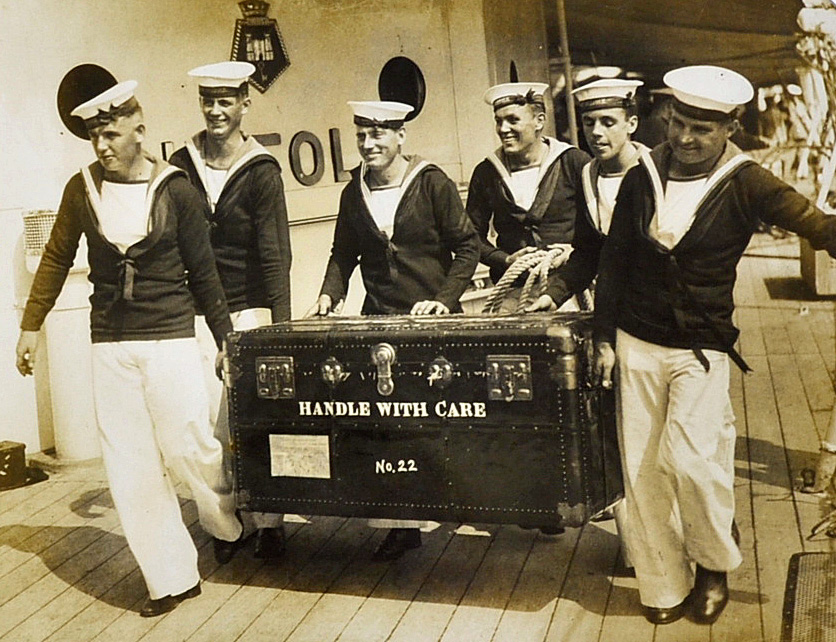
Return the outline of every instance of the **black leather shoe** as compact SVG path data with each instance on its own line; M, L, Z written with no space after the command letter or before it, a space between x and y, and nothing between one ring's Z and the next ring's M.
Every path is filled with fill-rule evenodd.
M215 560L219 564L228 564L244 543L243 534L238 540L233 541L229 541L213 538L213 548Z
M727 582L727 573L723 571L711 571L697 564L694 587L690 595L688 608L691 619L695 622L701 624L713 624L719 617L728 603L729 597Z
M551 536L558 535L565 533L565 527L561 526L546 526L538 528L542 534Z
M153 617L158 616L173 610L183 601L190 598L196 597L201 594L201 587L199 581L195 586L182 593L175 595L170 595L157 599L148 598L139 612L141 617Z
M398 559L408 550L422 546L420 529L415 528L392 528L373 555L373 560L378 561L388 561Z
M653 624L658 625L668 624L679 620L683 615L685 611L684 606L685 602L673 607L667 608L661 608L642 606L644 615L647 620Z
M286 547L286 542L284 526L282 525L276 528L267 528L257 529L253 556L258 559L275 559L280 557L284 554Z

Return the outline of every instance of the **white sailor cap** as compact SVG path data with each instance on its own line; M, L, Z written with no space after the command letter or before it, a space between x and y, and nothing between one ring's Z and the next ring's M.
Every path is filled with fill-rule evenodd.
M71 112L71 116L77 116L87 121L102 114L107 115L127 103L130 99L134 98L134 93L137 86L138 82L134 80L129 80L117 84L74 108Z
M222 94L236 94L257 68L251 63L242 61L224 61L197 67L189 71L188 75L197 79L200 93L217 95Z
M637 88L645 83L639 80L615 79L599 79L575 89L572 93L577 100L579 109L583 111L616 107L628 107L635 104L635 97Z
M720 120L728 117L740 106L750 101L754 95L754 88L748 79L733 70L709 65L698 65L679 68L666 73L663 79L664 83L673 90L675 108L687 116L707 120Z
M548 88L548 84L537 82L513 82L495 85L487 90L483 96L483 100L493 107L494 111L511 104L523 105L528 104L535 104L545 105L544 94Z
M404 103L392 101L348 101L348 105L352 108L354 115L354 124L365 127L383 127L393 129L398 129L403 126L406 116L414 110L413 106Z

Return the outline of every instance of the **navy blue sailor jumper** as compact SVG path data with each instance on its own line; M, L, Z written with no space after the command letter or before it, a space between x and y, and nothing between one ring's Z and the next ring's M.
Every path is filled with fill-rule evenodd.
M219 348L232 326L209 242L204 202L189 182L184 172L160 160L145 156L154 165L148 186L149 234L123 252L103 236L91 194L96 198L100 195L104 174L98 161L73 176L66 185L56 219L38 267L21 322L21 330L37 331L54 305L72 266L82 233L87 237L89 278L93 286L90 321L92 342L137 341L194 337L194 300L206 311L208 324Z
M595 300L594 333L596 341L615 342L616 327L637 338L661 346L696 350L711 349L728 352L742 368L746 369L733 347L739 333L731 320L734 307L733 294L737 265L760 222L778 226L808 239L815 249L824 249L836 257L836 216L827 216L794 189L751 160L736 165L708 191L698 208L693 224L678 243L670 250L658 243L648 232L656 210L653 181L645 161L629 170L621 184L610 229L601 253ZM668 175L672 151L668 143L662 143L648 156L664 186ZM718 170L741 152L730 141L713 171Z
M469 185L466 210L479 236L481 262L490 268L491 278L496 282L508 268L506 260L509 255L525 247L543 248L552 243L570 244L573 239L577 214L585 207L581 176L582 168L591 159L584 151L547 137L551 154L557 154L541 178L534 201L529 209L525 209L515 202L513 195L497 167L503 156L500 148L474 168ZM488 240L491 222L497 234L495 245Z
M345 297L350 277L358 263L367 293L362 309L362 314L408 314L416 301L436 300L444 304L451 312L461 311L459 299L469 284L478 262L479 253L476 233L465 213L456 186L437 166L421 161L416 157L406 157L411 164L406 173L417 172L406 188L397 207L392 238L378 228L363 198L361 166L353 168L350 182L342 191L331 253L320 294L328 294L334 303Z
M212 208L204 178L202 150L206 134L205 130L193 136L191 141L172 155L171 163L185 170L190 180L208 203L207 215L210 225L210 240L230 312L253 308L270 308L273 323L289 320L291 315L290 272L292 258L287 212L280 166L275 158L251 136L247 137L234 158L216 205Z

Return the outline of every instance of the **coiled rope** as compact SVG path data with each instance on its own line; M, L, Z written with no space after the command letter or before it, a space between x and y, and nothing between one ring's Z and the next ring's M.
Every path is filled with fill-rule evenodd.
M482 312L486 314L491 314L499 312L501 306L510 291L514 289L514 284L522 274L528 273L517 304L516 313L520 313L540 297L547 288L549 271L557 268L567 261L572 251L572 246L568 244L553 244L542 250L537 250L522 256L509 267L496 284L485 302Z

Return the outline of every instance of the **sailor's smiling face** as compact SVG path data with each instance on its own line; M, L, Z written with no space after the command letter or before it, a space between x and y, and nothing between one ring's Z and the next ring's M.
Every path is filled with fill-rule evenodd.
M391 128L378 126L364 126L356 125L356 142L358 150L363 160L369 169L376 171L380 171L389 167L399 155L405 139L405 131L403 127L396 130Z
M588 111L582 114L581 120L585 137L591 151L599 160L604 161L617 157L636 130L638 123L637 115L628 116L627 110L621 107L614 107Z
M497 109L494 114L496 132L499 138L504 152L513 155L525 153L540 139L545 122L545 115L543 111L537 110L530 104L510 104Z
M208 136L219 139L224 139L240 128L243 117L247 112L251 101L248 96L234 95L212 96L201 95L200 100L200 106L205 122Z
M697 168L709 170L712 160L716 160L724 151L727 141L737 130L739 126L735 118L719 121L698 119L681 114L675 107L671 112L668 126L667 135L675 159L684 166Z

